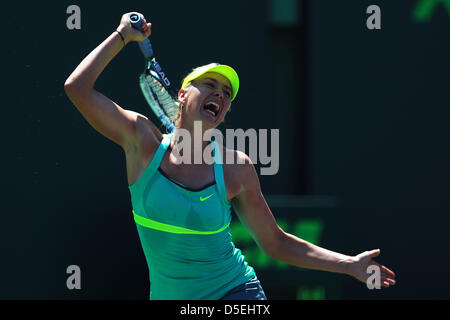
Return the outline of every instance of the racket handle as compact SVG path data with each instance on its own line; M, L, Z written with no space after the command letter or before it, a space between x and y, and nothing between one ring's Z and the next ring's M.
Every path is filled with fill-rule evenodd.
M154 54L150 41L148 38L144 40L139 42L138 43L139 47L141 51L145 58L149 59L153 58ZM129 22L131 23L132 27L140 31L142 31L141 25L142 23L142 16L139 14L134 12L129 15Z

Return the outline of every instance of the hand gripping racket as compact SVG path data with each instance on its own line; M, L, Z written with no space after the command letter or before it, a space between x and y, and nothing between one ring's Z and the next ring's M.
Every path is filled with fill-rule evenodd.
M154 54L152 46L148 38L138 43L139 47L146 60L146 66L144 72L140 75L139 80L140 87L147 102L157 117L170 133L174 130L174 122L170 119L175 119L178 111L177 96L176 91L172 88L169 80L156 60ZM129 17L129 21L134 28L141 31L142 17L139 13L131 13Z

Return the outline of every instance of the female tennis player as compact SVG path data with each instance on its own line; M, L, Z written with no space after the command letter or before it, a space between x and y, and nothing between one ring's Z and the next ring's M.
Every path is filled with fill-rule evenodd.
M145 116L123 108L94 89L94 83L107 65L129 42L145 40L151 33L151 24L142 19L142 31L135 30L128 21L129 13L123 15L119 26L79 64L66 81L64 88L69 98L89 123L99 132L122 147L125 153L127 174L133 209L133 215L148 264L150 277L150 299L208 299L265 300L266 296L253 268L246 262L240 250L235 247L231 239L229 224L231 219L230 212L231 206L260 247L268 256L295 266L350 275L363 282L371 275L367 273L368 266L375 265L381 269L381 286L386 287L395 284L395 275L392 271L372 260L381 253L379 249L364 252L354 256L345 255L322 248L283 231L277 224L261 192L258 176L250 159L245 153L225 148L214 141L203 141L202 136L196 137L193 132L195 121L201 121L203 132L216 127L222 122L238 92L239 78L233 68L224 65L212 64L195 69L184 80L178 94L180 108L175 131L170 134L164 134ZM208 164L202 159L200 164L188 163L177 164L177 148L179 133L182 129L192 133L191 137L200 139L192 144L191 155L198 151L202 152L211 143L213 148L214 164ZM225 163L226 155L232 155L233 163ZM239 164L238 159L245 164Z

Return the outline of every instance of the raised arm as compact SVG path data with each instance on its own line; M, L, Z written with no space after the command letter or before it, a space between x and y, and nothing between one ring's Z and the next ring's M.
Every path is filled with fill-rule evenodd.
M381 286L386 287L395 284L395 274L387 268L377 263L371 259L380 254L379 250L366 251L356 256L350 256L328 250L313 244L298 237L283 231L278 225L262 194L257 174L248 156L240 154L245 158L246 165L235 165L239 173L241 184L240 193L232 201L233 207L239 218L249 231L261 249L268 255L274 259L296 266L311 269L347 274L365 283L370 274L366 273L368 265L375 265L381 268Z
M151 132L157 135L158 129L145 117L135 112L124 109L110 99L94 89L94 84L101 73L110 62L121 50L129 41L141 41L148 37L151 33L151 24L143 20L143 32L137 30L132 27L128 20L129 13L122 15L120 24L116 30L98 46L86 57L82 61L71 74L65 82L64 87L66 94L88 122L98 131L108 138L121 146L125 151L136 138L137 130L140 124L143 123L147 126L151 126Z

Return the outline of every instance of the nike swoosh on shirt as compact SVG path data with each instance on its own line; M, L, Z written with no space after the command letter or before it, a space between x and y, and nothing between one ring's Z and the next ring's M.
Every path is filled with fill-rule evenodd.
M200 197L200 201L202 201L202 202L206 200L212 196L214 195L214 193L208 196L203 198L204 197Z

